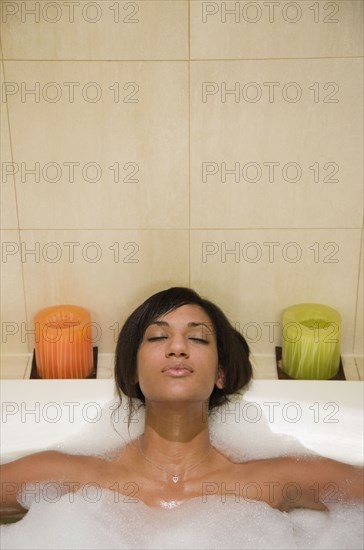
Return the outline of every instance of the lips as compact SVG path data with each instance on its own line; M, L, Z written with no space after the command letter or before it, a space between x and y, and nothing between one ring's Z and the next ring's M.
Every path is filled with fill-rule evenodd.
M190 375L193 371L193 369L187 365L179 363L177 364L172 364L162 369L162 373L174 377L182 377Z

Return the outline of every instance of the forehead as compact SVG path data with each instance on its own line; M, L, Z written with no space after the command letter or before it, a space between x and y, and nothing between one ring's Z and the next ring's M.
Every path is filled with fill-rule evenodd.
M191 322L197 323L201 322L212 326L212 322L210 318L203 308L195 304L186 304L175 309L157 318L157 320L162 320L170 323L187 324Z

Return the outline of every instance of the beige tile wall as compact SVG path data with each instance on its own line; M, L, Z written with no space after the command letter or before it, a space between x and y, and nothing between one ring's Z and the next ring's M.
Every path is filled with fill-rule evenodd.
M345 354L363 356L363 234L363 175L362 42L363 5L361 1L236 2L167 0L50 2L2 2L1 192L2 198L2 353L24 353L33 350L32 318L39 309L59 303L74 303L90 309L95 326L95 340L101 352L113 352L117 330L130 311L152 292L174 285L190 285L219 304L247 338L256 354L271 354L281 342L280 323L283 308L298 302L323 302L339 310L343 320L342 349Z
M364 246L363 234L362 232L361 247L361 252L359 258L359 264L360 264L358 280L357 307L356 328L354 344L354 353L362 358L361 364L363 363L364 333L364 307L363 309L364 295L363 289L364 285L363 272ZM356 274L358 270L354 270Z

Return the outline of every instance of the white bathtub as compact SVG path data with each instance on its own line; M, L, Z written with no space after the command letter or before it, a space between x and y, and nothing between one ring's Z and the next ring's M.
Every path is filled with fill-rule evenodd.
M214 421L215 431L220 439L228 432L236 445L251 449L251 456L272 456L281 454L281 443L278 434L293 437L298 449L303 446L310 452L352 464L363 464L363 382L327 381L255 380L242 397L217 412ZM60 449L86 453L101 452L105 447L119 445L128 435L125 406L117 424L122 440L111 426L110 418L115 399L113 379L99 380L1 380L1 461L6 462L27 454L46 449ZM143 413L129 426L132 437L143 431Z

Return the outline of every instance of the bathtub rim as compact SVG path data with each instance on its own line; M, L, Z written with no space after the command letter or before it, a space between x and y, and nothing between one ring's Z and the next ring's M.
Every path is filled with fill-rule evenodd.
M265 402L280 402L287 411L295 408L288 403L296 403L307 415L298 422L289 422L287 418L276 416L270 426L273 433L281 433L298 438L307 447L324 456L355 464L363 464L363 417L364 387L362 381L263 380L253 380L248 387L233 402L248 401L257 404L265 414L270 411ZM1 412L8 412L6 407L8 403L22 404L39 403L40 407L50 402L71 402L78 400L81 406L86 403L95 402L102 408L116 398L114 379L97 379L95 380L64 380L2 380L0 395ZM81 425L79 417L73 425L62 420L56 424L48 422L21 422L19 411L16 415L1 414L0 442L1 446L0 461L5 462L35 452L54 447L64 436L64 429L73 431ZM308 422L314 415L316 406L318 414L324 413L323 404L336 403L339 408L338 422ZM355 450L352 455L344 455L349 433ZM330 453L328 446L335 440L338 448Z

